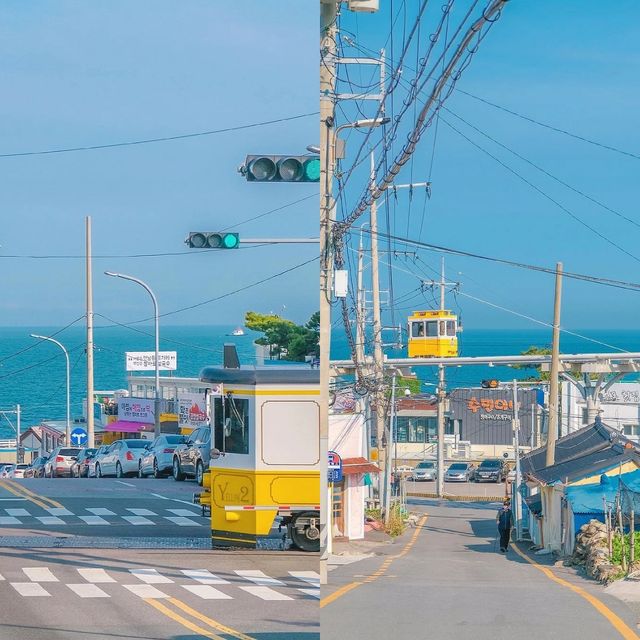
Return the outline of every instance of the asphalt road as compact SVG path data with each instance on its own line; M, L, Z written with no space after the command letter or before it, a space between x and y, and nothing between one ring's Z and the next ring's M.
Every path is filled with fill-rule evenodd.
M323 639L363 638L386 640L390 638L446 638L450 640L510 640L514 637L573 640L595 640L637 637L637 618L625 603L606 594L602 586L579 577L573 569L552 565L547 556L532 556L541 566L551 567L554 575L594 596L629 629L631 635L623 636L607 618L576 592L550 578L511 549L505 556L495 549L495 507L478 503L444 502L421 500L421 510L429 515L427 520L404 555L400 555L412 534L405 535L402 543L383 547L380 555L336 568L329 573L329 586L322 589L321 627Z
M505 484L501 483L485 482L481 483L469 482L444 482L444 493L456 496L496 497L505 495ZM435 481L423 481L417 482L406 480L406 491L409 493L432 494L436 494L436 485Z
M195 640L201 638L275 640L308 640L319 638L319 594L318 555L291 551L238 550L212 551L210 547L210 522L192 502L193 493L201 490L194 482L177 483L170 479L57 479L0 480L0 640L146 639L169 640Z

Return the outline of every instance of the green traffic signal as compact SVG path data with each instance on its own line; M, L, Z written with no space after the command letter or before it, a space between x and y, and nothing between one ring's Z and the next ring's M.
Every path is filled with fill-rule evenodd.
M213 232L190 232L185 242L190 248L205 249L234 249L239 247L240 243L239 233Z
M247 181L264 182L302 182L306 183L319 182L320 178L320 161L318 157L312 156L265 155L248 155L244 165L240 167L240 173L244 175Z

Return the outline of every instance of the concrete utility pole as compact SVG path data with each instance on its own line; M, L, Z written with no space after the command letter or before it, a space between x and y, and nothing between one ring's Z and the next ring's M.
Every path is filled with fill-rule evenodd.
M445 426L445 401L446 397L445 382L445 368L443 364L438 364L438 371L437 408L437 476L436 480L437 490L437 496L441 498L444 494L444 448ZM442 257L441 264L440 299L440 309L442 312L445 308L445 264L444 257Z
M555 462L555 444L557 439L558 429L558 407L559 385L559 370L560 360L559 351L560 329L561 301L562 276L563 268L562 263L558 262L556 269L553 330L551 366L549 392L549 412L548 429L546 449L546 465L551 467Z
M521 521L522 517L521 496L519 489L521 480L520 471L519 433L520 427L519 417L518 392L517 380L513 379L513 425L514 439L515 461L515 469L516 473L515 480L515 485L514 500L515 510L516 540L520 540L521 536Z
M391 502L391 481L392 457L391 453L392 449L395 418L396 377L396 373L394 371L392 381L392 385L391 402L389 414L389 436L386 443L386 464L384 477L385 481L384 491L386 508L384 514L384 520L387 525L390 519Z
M332 181L334 170L334 131L335 91L336 73L335 75L337 0L321 0L320 49L320 158L321 162L320 191L320 328L319 332L320 372L320 451L323 458L321 482L320 582L325 585L327 581L327 548L329 513L331 507L327 487L327 463L329 407L330 359L332 279L332 266L331 243L332 222L335 206L332 190Z
M87 385L86 394L88 447L95 448L95 436L93 407L94 401L94 382L93 359L93 307L92 284L91 229L91 217L87 216L85 219L86 227L86 318L87 340L86 350L87 364Z
M21 407L19 403L16 406L16 465L24 462L23 456L21 454L21 445L20 441L21 437Z

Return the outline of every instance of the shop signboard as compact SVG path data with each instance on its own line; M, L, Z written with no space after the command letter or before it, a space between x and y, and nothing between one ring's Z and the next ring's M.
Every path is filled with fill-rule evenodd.
M179 414L179 426L182 427L196 428L208 424L209 420L207 413L206 402L204 393L181 393L178 398Z
M118 399L118 421L124 421L137 422L151 424L155 423L154 410L154 400L141 398L126 397Z

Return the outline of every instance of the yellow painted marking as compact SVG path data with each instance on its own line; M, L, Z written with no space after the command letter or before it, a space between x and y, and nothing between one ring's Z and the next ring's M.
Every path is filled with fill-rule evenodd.
M527 556L514 545L512 545L512 549L520 556L539 570L551 580L569 589L586 600L602 615L603 615L625 640L638 640L639 636L618 616L612 611L600 600L582 588L567 581L555 575L550 569L539 564Z
M180 615L174 612L156 600L150 599L145 599L144 601L169 618L182 625L191 631L211 640L223 640L223 638L198 626L194 623Z
M252 637L224 625L216 621L193 609L180 600L174 598L170 598L169 601L175 606L179 608L193 617L198 619L213 628L227 635L230 635L239 640L253 640Z
M51 506L60 508L64 508L62 504L52 499L45 496L40 495L28 489L24 486L11 480L6 480L6 482L9 486L9 484L16 490L23 493L26 497L30 497L50 504L46 506Z
M409 552L414 545L423 527L427 520L428 516L424 515L420 520L412 536L399 554L390 557L385 560L379 569L361 581L355 581L341 587L331 594L320 600L320 608L330 604L350 591L363 584L373 582L383 575L387 570L394 560L401 558Z
M5 481L0 481L0 486L8 491L14 495L25 499L37 505L44 509L46 509L49 505L26 494L18 492L15 488L10 485Z
M224 536L213 536L212 534L212 539L219 540L223 541L238 542L246 544L254 544L255 542L254 540L246 539L223 537Z

